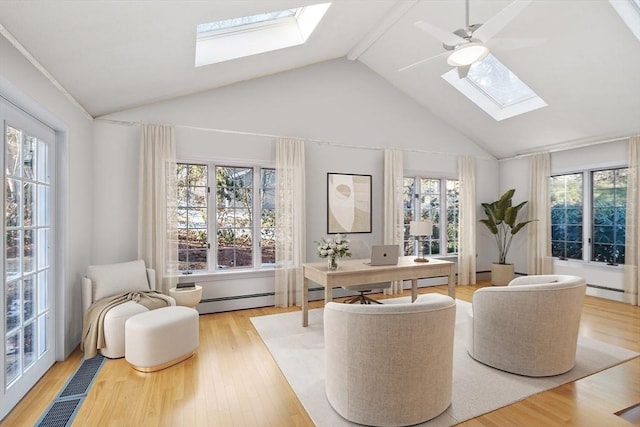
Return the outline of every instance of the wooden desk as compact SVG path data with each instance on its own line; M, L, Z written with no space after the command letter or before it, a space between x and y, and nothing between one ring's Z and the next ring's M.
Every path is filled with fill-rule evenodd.
M444 276L448 276L448 295L455 299L455 263L448 261L433 259L425 263L414 262L414 256L400 257L397 265L383 266L372 266L365 264L369 259L341 259L337 262L339 266L337 270L329 271L327 267L327 262L309 263L303 264L302 326L308 326L308 284L310 280L325 288L325 303L332 300L332 289L338 287L352 285L385 282L396 280L412 280L412 303L417 297L417 283L419 279Z

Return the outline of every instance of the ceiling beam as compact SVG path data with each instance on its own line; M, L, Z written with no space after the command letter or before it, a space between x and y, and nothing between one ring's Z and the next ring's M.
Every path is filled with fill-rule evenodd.
M405 1L399 0L391 7L389 11L380 22L362 38L348 53L346 57L350 60L356 60L383 35L386 33L389 28L393 25L419 1L417 0Z

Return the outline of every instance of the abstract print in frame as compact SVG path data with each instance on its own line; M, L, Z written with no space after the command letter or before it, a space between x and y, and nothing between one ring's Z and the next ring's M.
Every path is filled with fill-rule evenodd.
M341 174L337 173L327 173L327 234L344 233L371 233L372 224L371 213L372 209L371 186L372 175Z

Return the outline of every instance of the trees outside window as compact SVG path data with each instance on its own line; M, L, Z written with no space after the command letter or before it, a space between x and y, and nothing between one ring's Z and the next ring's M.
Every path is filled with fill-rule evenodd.
M562 259L583 259L583 177L581 173L572 174L560 175L551 177L551 196L550 200L551 210L551 222L552 256Z
M411 255L416 253L417 245L413 236L409 235L409 222L428 219L433 222L433 235L425 239L425 245L423 253L427 255L448 255L457 254L458 250L459 204L459 181L441 178L425 178L418 176L414 177L404 177L404 194L403 198L404 220L404 255Z
M275 202L274 198L275 184L275 169L252 166L224 166L220 165L180 163L177 170L178 176L179 260L180 270L185 271L273 267L275 260ZM216 182L212 192L208 182ZM254 212L260 212L259 218L255 216ZM211 196L215 197L214 202L210 201ZM212 242L210 236L216 236Z
M626 207L627 175L629 168L615 168L551 176L551 216L552 256L562 259L573 259L607 263L611 265L624 264L625 259Z

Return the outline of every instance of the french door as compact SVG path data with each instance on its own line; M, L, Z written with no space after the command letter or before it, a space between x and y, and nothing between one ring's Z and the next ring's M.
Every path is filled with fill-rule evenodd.
M54 233L52 174L55 132L0 97L0 118L3 125L3 148L1 156L4 169L3 202L5 217L2 226L3 238L1 244L4 261L1 266L3 281L2 303L0 310L3 320L0 328L4 339L0 341L0 348L3 359L0 388L0 419L4 417L50 367L56 359L52 346L53 320L53 273L52 252Z

